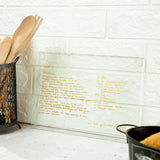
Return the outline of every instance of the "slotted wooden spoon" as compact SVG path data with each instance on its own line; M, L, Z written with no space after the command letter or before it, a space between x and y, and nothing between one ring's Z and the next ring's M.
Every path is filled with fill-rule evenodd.
M17 50L17 53L16 51L13 57L12 55L12 59L9 60L12 60L12 63L20 54L21 53L28 47L33 37L37 31L41 24L43 20L44 19L39 16L35 15L35 19L36 21L35 26L32 31L31 33L21 45Z
M29 16L25 18L15 32L13 36L12 42L12 46L9 56L7 58L5 63L9 63L13 62L15 55L21 46L26 40L27 38L32 32L35 26L36 22L35 17L33 16Z

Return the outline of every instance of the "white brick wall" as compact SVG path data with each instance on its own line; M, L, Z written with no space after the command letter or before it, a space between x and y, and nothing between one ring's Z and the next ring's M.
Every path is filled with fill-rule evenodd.
M71 53L78 54L97 55L106 55L119 56L134 57L132 56L139 57L145 57L145 54L146 42L142 40L143 41L130 40L126 40L120 39L122 40L112 39L69 39L69 52Z
M152 7L154 8L146 8L138 9L140 8L134 9L123 9L110 9L108 17L108 36L111 38L125 38L150 39L160 39L160 29L159 31L160 25L160 18L159 20L160 14L160 7L156 8Z
M12 0L0 0L0 33L1 37L8 35L12 35L14 31L24 17L31 14L40 14L44 19L42 25L38 31L31 44L19 61L17 67L18 109L19 120L25 122L69 129L73 129L106 135L111 134L119 136L115 130L115 126L122 123L132 123L138 125L160 125L160 120L159 116L160 108L160 26L160 1L156 0L60 0L36 0L32 1ZM90 112L84 114L85 118L80 115L76 115L75 108L79 106L78 114L80 114L84 108ZM48 114L40 113L44 108L43 103L47 103L46 110Z
M91 0L93 1L89 0L80 0L82 1L76 0L61 1L57 0L44 0L46 1L42 0L41 1L37 0L33 1L29 0L27 1L15 0L6 0L6 4L8 5L17 6L21 5L25 6L23 5L34 6L32 5L40 6L44 6L61 5L79 5L77 6L84 5L96 5L94 6L99 5L101 6L106 5L146 5L148 4L148 0L118 0L119 1L115 0ZM152 0L155 1L157 0Z
M155 5L160 4L160 1L158 0L151 0L152 4Z
M156 73L160 73L160 59L159 61L160 57L160 53L159 55L160 51L160 45L159 41L151 41L148 46L147 66L147 72Z
M9 8L4 8L0 9L0 14L2 15L6 15L8 19L8 21L6 21L6 17L1 17L1 21L3 22L3 25L1 25L0 29L3 34L13 34L14 30L14 29L20 22L23 17L29 14L33 14L36 13L40 15L44 18L44 24L39 30L38 35L45 36L49 36L70 37L105 37L105 27L106 13L106 9L92 8L83 8L53 7L48 8L38 7L40 8L34 7L23 7L25 8L19 7L21 8L13 7L7 7ZM13 18L13 17L18 17L14 19Z

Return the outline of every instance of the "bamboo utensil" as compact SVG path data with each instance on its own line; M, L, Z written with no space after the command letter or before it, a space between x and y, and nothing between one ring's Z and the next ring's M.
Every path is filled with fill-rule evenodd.
M10 37L8 36L6 37L2 40L0 42L0 64L4 64L6 60L7 56L8 57L11 47L11 43L12 41Z
M33 37L37 31L41 24L43 20L44 19L39 16L35 15L36 16L29 16L24 19L14 33L12 39L12 41L10 37L5 37L4 40L1 40L0 38L0 64L5 64L14 62L17 57L27 48ZM11 119L14 119L14 114L12 113L13 111L8 101L7 102L8 97L7 92L7 87L10 80L8 75L6 75L13 71L8 71L8 73L7 74L5 70L4 74L5 72L4 76L1 77L0 82L1 80L0 93L0 99L6 99L6 100L5 104L1 102L0 103L0 107L3 111L4 107L4 105L7 110L5 112L6 117L5 120L6 123L11 123ZM5 98L3 92L5 91L6 92L5 96ZM0 74L2 74L3 70L2 71L1 69Z
M34 27L32 31L24 41L19 47L20 48L17 48L16 52L14 52L12 53L12 57L8 57L6 61L6 63L9 63L14 61L20 54L21 53L28 47L33 37L37 31L41 24L43 20L44 19L39 16L35 15L34 19L35 17L35 23Z
M3 60L2 64L9 63L13 62L15 57L15 55L17 51L20 47L25 41L26 39L30 34L33 30L33 29L35 26L36 21L34 16L29 16L27 17L22 21L20 25L16 30L13 36L12 40L12 44L10 52ZM6 75L5 77L1 79L1 84L3 84L5 83ZM2 90L2 88L4 85L3 86L1 85L0 89Z
M32 32L35 26L36 20L35 22L35 17L33 16L29 16L25 18L15 32L13 36L12 42L12 46L9 56L7 58L5 63L9 63L13 62L13 61L15 57L15 55L23 43L25 43L25 42L27 38Z

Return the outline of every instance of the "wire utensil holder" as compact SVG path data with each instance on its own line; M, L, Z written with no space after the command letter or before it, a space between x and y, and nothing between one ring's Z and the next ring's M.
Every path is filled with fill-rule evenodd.
M13 63L5 64L0 65L0 129L6 128L15 125L13 124L17 124L20 129L21 127L17 120L17 99L16 82L16 62L18 61L19 57L18 57Z

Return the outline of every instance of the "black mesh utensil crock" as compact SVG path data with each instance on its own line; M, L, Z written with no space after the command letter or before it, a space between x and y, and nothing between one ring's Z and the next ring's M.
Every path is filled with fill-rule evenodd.
M21 127L17 121L17 100L16 83L16 62L18 61L19 57L12 63L6 64L1 64L0 67L0 129L3 129L15 125L13 124L17 124L21 129Z

